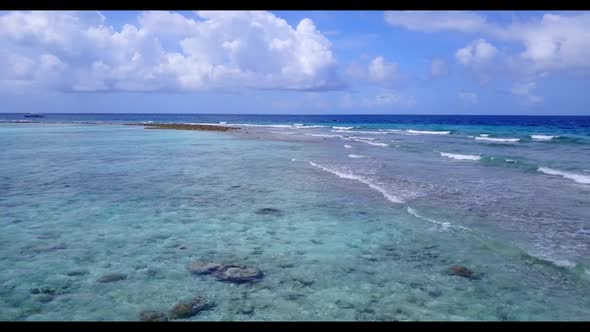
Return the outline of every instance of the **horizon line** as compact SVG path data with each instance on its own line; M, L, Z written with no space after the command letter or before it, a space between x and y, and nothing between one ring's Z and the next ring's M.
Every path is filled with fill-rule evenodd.
M351 113L347 114L325 113L301 113L297 114L275 113L157 113L153 112L143 113L118 113L120 112L110 113L106 112L102 113L86 113L66 112L62 113L56 112L47 112L43 113L29 112L0 112L0 115L5 114L65 114L88 115L97 115L101 114L106 115L144 115L148 114L161 115L228 115L251 116L269 115L276 116L523 116L527 117L536 116L557 116L580 117L590 117L590 114L584 115L586 114L436 114L422 113L418 114L402 113Z

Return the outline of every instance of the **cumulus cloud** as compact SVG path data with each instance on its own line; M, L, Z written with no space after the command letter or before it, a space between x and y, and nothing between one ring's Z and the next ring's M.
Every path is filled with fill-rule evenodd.
M476 13L463 11L387 11L385 14L385 19L388 24L398 27L403 27L410 30L428 32L433 32L447 30L451 30L465 32L477 32L487 27L486 18Z
M465 65L476 65L488 62L492 60L498 52L498 51L494 46L483 39L479 39L474 41L465 47L460 49L456 52L456 56L459 61Z
M535 95L533 91L536 87L536 82L520 82L513 85L511 89L511 93L516 96L523 98L526 102L531 103L539 103L543 101L543 96Z
M63 91L180 91L186 92L216 89L232 89L251 88L255 89L320 90L338 89L343 87L336 70L336 61L331 49L331 43L316 27L310 19L303 19L294 27L270 12L196 12L195 18L169 12L145 12L138 16L138 25L126 24L119 30L108 25L103 15L93 12L10 12L0 15L0 47L4 50L0 55L0 63L9 65L10 69L0 71L2 81L13 80L27 81Z
M562 14L554 14L548 13L525 21L514 19L511 23L503 25L488 21L485 15L473 12L445 12L441 11L433 12L424 11L420 12L402 12L385 12L385 21L393 26L424 32L449 31L484 35L493 39L520 43L524 47L517 56L521 66L527 66L538 73L555 70L575 70L590 74L590 32L587 28L590 24L590 12L581 12Z
M477 94L472 92L469 92L462 90L458 92L458 97L464 102L470 104L477 104L479 103L479 99Z
M399 66L396 62L386 60L383 56L377 56L366 64L352 63L346 68L345 73L349 80L373 84L385 88L392 88L394 84L406 78L401 72Z
M494 76L498 75L497 62L494 61L498 53L497 48L490 43L483 39L479 39L473 41L464 47L456 51L455 56L460 63L471 69L476 78L483 84L489 81Z
M369 68L369 79L372 81L382 83L388 83L393 81L396 77L398 70L398 66L396 63L388 62L381 56L380 56L371 61Z
M443 59L436 58L431 61L430 68L430 77L433 78L438 78L443 77L448 75L449 71L447 62Z

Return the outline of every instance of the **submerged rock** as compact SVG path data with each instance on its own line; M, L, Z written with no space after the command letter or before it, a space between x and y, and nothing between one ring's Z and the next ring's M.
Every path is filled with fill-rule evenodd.
M340 299L335 302L335 303L338 308L343 309L353 309L355 305L347 301L341 300Z
M127 278L127 276L126 274L118 273L111 273L102 276L96 280L97 282L102 283L109 283L118 281L123 280Z
M54 300L54 295L46 294L41 294L37 299L38 302L44 303L48 303Z
M210 262L198 261L194 261L189 264L187 268L191 273L196 274L210 274L224 268L224 265L220 263Z
M217 280L229 282L240 283L255 281L263 278L263 273L259 270L253 268L249 268L242 266L226 266L225 268L217 271L213 274Z
M273 208L263 208L256 210L255 214L263 215L282 216L283 214L283 212L281 210Z
M78 270L73 270L66 273L67 276L80 276L89 274L89 271L84 269L76 269Z
M57 291L58 290L53 287L45 286L40 289L41 293L45 294L54 295Z
M237 283L242 283L254 281L261 279L264 275L260 270L239 265L227 265L215 262L193 261L186 267L191 273L199 275L213 275L217 280L221 281Z
M148 277L156 279L163 279L165 278L165 274L159 269L155 268L147 268L145 272Z
M240 314L247 315L251 315L254 313L255 309L253 306L249 305L244 305L237 309L237 312Z
M140 321L149 322L161 322L168 321L168 317L166 313L158 311L150 310L145 310L139 313L139 319Z
M430 289L428 290L428 294L430 297L437 298L441 296L442 295L442 291L438 289L434 288L435 289Z
M448 274L458 276L469 279L478 279L479 277L471 270L463 266L455 265L457 266L452 266L449 270Z
M296 282L300 283L302 285L307 287L312 285L314 282L314 280L303 278L294 278L293 280Z
M182 301L178 303L171 309L170 314L170 318L175 319L189 318L196 315L203 310L207 309L213 306L213 304L209 303L206 298L198 296L188 301Z

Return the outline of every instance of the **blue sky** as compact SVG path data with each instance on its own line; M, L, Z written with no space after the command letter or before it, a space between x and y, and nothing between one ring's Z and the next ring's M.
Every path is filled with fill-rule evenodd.
M217 113L334 114L590 114L590 12L510 12L302 11L252 12L69 12L0 12L0 96L4 104L0 112Z

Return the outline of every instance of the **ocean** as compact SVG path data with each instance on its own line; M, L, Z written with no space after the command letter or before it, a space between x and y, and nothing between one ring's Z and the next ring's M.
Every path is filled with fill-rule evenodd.
M21 114L0 113L0 320L138 320L143 310L169 313L176 303L199 295L212 305L185 320L344 320L348 321L511 320L590 320L590 116L281 115L129 114L44 114L44 118L26 118ZM255 282L237 283L220 281L211 275L192 275L186 267L195 260L247 266L262 271L265 276ZM210 123L242 128L234 132L159 130L124 124L151 123ZM113 282L97 282L110 273L124 276Z

